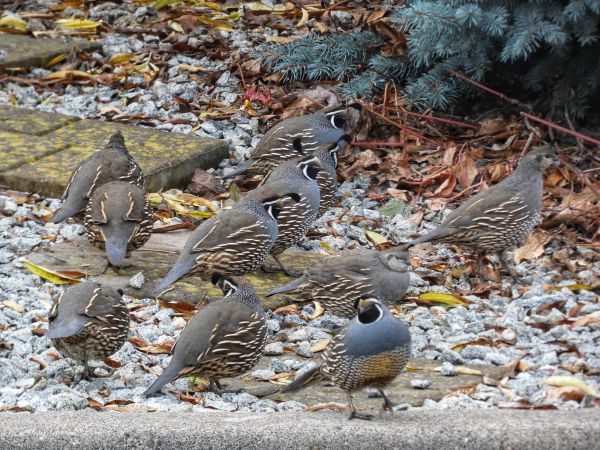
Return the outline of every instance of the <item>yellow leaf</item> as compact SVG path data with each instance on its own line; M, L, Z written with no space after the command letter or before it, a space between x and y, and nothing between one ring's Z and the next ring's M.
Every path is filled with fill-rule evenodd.
M211 115L218 115L221 113L215 112L212 113L206 112L200 114L200 117L203 117Z
M590 387L585 383L583 381L571 376L554 376L545 380L545 383L551 386L557 386L561 387L566 386L570 386L575 387L581 390L594 396L597 395L595 390Z
M14 310L20 313L24 313L25 311L24 307L20 305L15 302L8 300L4 300L6 301L3 301L4 306L5 306Z
M71 78L75 77L76 78L81 78L94 79L94 76L88 73L82 71L72 70L62 70L50 74L44 77L44 79L48 79L50 80L54 79Z
M107 63L107 64L114 65L122 63L130 60L134 55L130 53L124 52L120 53L118 53L111 56Z
M307 10L303 8L302 9L302 17L298 24L297 23L296 27L301 27L305 25L305 24L309 19L309 14Z
M172 29L179 33L184 33L184 30L182 26L178 23L173 21L169 21L168 24Z
M567 288L572 291L577 290L592 290L596 288L593 286L588 285L574 284L575 285L557 286L548 290L549 291L561 290L563 288Z
M259 117L260 116L253 108L250 100L246 99L244 103L244 110L247 114L255 117Z
M374 243L379 245L389 241L385 238L385 237L375 232L371 231L365 231L364 234L370 238Z
M418 368L407 365L406 366L405 365L406 369L406 370L410 372L411 371L416 371L423 370L422 368Z
M180 64L179 67L180 70L195 73L201 71L210 72L210 70L200 66L195 66L183 64Z
M419 299L424 300L434 301L440 303L451 305L464 305L464 302L457 298L449 294L433 293L420 294Z
M319 317L324 314L324 309L321 305L320 303L315 301L314 303L315 307L315 310L313 314L310 319L311 321Z
M330 246L326 243L321 241L319 242L322 249L330 249Z
M319 341L316 344L310 347L310 350L314 353L322 351L327 347L331 340L330 339L327 339Z
M151 202L152 206L157 206L162 202L162 198L160 194L156 193L150 193L146 195L149 201Z
M28 29L28 23L25 21L17 17L11 16L6 16L1 19L0 20L0 26L10 26L12 27L21 29L26 30Z
M245 2L244 7L252 11L261 11L282 12L286 12L286 7L283 5L277 4L279 5L274 5L274 9L260 2L249 2L251 3L246 3Z
M222 11L222 10L219 4L212 2L201 2L197 5L199 6L206 7L213 9L217 11Z
M179 214L182 215L187 213L187 209L180 203L176 201L170 200L165 198L165 201L168 207L172 209Z
M459 366L455 366L457 373L461 374L470 375L483 376L484 374L480 371L473 369L472 369L465 367ZM437 372L441 372L441 366L433 369L432 370Z
M48 68L57 63L65 59L68 55L69 54L65 53L63 54L58 56L53 59L47 64L43 67Z
M295 41L298 38L293 38L280 36L276 36L274 37L266 37L266 41L268 42L287 43Z
M236 11L228 15L219 17L219 19L224 20L238 20L240 16L239 13L239 11Z
M80 30L95 30L97 26L98 26L102 23L89 20L69 19L61 19L55 21L55 23L63 26L69 28Z
M214 213L205 212L193 211L188 211L186 215L200 219L206 219L211 217L215 215Z
M198 20L206 25L217 27L229 31L233 31L234 29L230 26L226 24L202 15L203 16L198 16Z
M76 279L64 276L56 272L44 268L27 261L23 261L23 263L32 273L37 275L55 284L76 284L81 282L81 280Z

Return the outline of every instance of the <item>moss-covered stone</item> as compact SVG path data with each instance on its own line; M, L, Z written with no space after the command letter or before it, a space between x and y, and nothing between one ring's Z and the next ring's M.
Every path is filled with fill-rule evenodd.
M5 132L20 133L28 135L41 136L66 126L71 125L80 120L78 117L27 109L8 106L0 106L0 132ZM32 147L38 141L29 139L27 142Z
M45 38L35 38L31 36L18 35L3 33L0 39L0 50L4 50L7 53L6 58L0 61L0 69L17 68L43 67L53 59L61 54L68 53L74 48L88 52L92 52L101 49L102 45L100 42L92 41L85 39L75 39L65 42L60 38L55 39Z
M32 143L32 136L24 134L11 133L0 131L0 152L3 156L0 159L0 181L2 178L2 172L17 168L22 165L27 164L31 164L46 156L51 155L65 149L65 144L61 144L49 141L42 138L37 138ZM2 124L0 121L0 129Z

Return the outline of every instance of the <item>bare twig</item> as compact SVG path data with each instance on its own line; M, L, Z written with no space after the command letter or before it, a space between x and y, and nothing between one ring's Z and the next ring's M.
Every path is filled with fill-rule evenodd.
M468 124L456 121L430 116L409 111L402 107L402 111L406 114L413 116L435 121L452 124L457 125L463 127L472 128L478 130L482 128L480 126ZM398 109L393 107L384 107L384 109Z
M524 112L521 112L521 115L530 119L534 120L547 126L558 130L574 136L579 137L584 140L595 144L600 146L600 141L597 140L579 133L560 126L544 120Z
M523 157L531 145L535 134L534 132L531 132L527 141L523 148L523 150L521 154L521 158Z
M571 130L575 132L576 131L574 126L571 120L568 108L568 104L569 96L568 94L565 99L565 117L568 124ZM577 144L579 148L584 148L583 141L580 137L576 137Z
M596 195L598 195L598 193L594 188L587 180L585 176L576 168L570 164L566 161L566 157L559 155L558 157L578 178Z

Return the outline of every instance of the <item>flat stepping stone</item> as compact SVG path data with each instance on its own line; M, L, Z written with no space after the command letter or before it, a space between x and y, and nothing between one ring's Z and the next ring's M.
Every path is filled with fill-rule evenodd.
M43 67L53 59L62 54L69 53L74 47L90 53L102 48L102 43L85 39L75 39L65 42L61 39L47 39L41 38L37 39L31 36L17 35L5 33L1 35L0 44L0 50L6 51L6 57L0 61L0 69L15 68Z
M191 231L179 230L173 232L153 234L148 242L139 250L131 252L131 257L126 259L124 269L116 273L110 269L103 275L107 261L106 254L89 243L86 236L80 236L69 242L63 242L36 252L26 255L27 260L37 265L53 270L75 270L90 274L89 279L122 290L127 294L139 299L156 297L153 291L158 283L163 279L174 264ZM189 277L172 284L175 288L159 297L163 301L183 301L193 305L199 304L206 292L209 301L222 298L222 291L209 282L205 282L196 277ZM275 309L288 303L289 296L276 296L264 299L264 295L272 289L286 284L293 280L281 272L266 273L259 270L245 276L254 286L266 309ZM281 258L288 267L302 270L324 256L317 253L303 251L287 250ZM144 274L145 282L139 290L130 286L129 280L140 271ZM268 259L267 263L274 262Z
M27 192L36 191L48 197L60 197L72 171L81 161L106 145L111 135L119 131L124 135L127 148L142 168L146 177L147 190L154 193L160 189L183 188L189 183L196 168L208 169L216 166L229 155L229 146L226 141L167 132L146 128L93 120L81 120L58 114L4 107L0 112L0 144L3 150L7 149L9 157L0 164L0 182L16 190ZM38 121L38 125L31 124Z

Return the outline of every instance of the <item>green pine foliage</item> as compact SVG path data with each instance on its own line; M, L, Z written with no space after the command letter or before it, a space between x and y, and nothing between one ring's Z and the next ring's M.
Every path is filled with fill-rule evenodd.
M498 77L500 69L518 74L520 85L528 92L537 92L538 108L561 113L567 105L572 116L583 117L592 96L597 93L600 76L600 0L407 0L405 5L394 10L390 21L398 30L407 34L407 47L404 56L395 58L384 57L378 51L386 38L368 31L355 31L327 36L314 35L286 44L262 44L256 53L272 71L283 73L284 79L309 81L338 80L344 84L338 88L341 95L348 98L369 98L375 93L381 92L386 83L392 81L400 87L413 108L445 108L476 90L473 85L450 74L444 67L457 71L482 84L493 70Z

